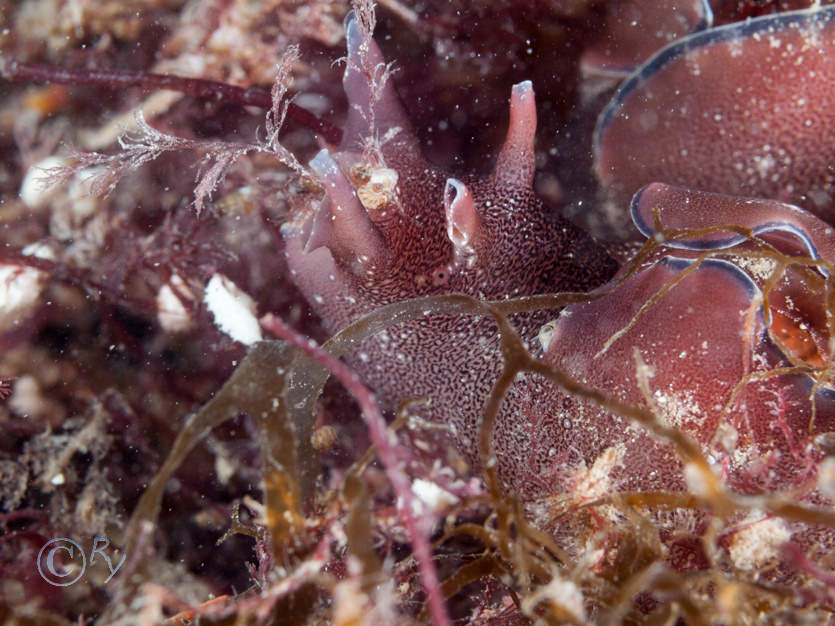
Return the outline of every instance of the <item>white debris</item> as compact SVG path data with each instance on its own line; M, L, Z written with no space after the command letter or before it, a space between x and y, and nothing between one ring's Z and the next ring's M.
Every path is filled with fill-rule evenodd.
M573 581L561 578L555 575L548 584L538 589L522 601L522 607L525 612L530 613L543 601L548 601L555 615L564 618L569 618L572 622L587 623L582 591Z
M458 503L459 499L454 495L433 482L418 478L413 481L412 486L412 490L425 506L429 509L435 512L441 512L450 506Z
M48 185L45 180L48 176L48 170L67 166L68 162L62 157L51 155L29 167L23 179L19 192L20 199L26 206L33 209L45 206L61 187Z
M44 242L35 242L24 247L21 252L25 255L32 256L43 259L54 260L57 258L55 252L49 244Z
M718 442L723 451L731 455L737 447L739 436L737 429L733 427L730 423L722 422L717 427L715 438Z
M231 280L220 274L214 274L205 288L204 301L207 307L214 317L216 326L236 341L249 345L262 339L261 329L256 314L256 306L251 297L239 289Z
M751 571L759 568L778 557L780 547L791 538L792 533L784 520L779 518L769 518L757 520L745 526L730 536L729 553L732 560L739 569Z
M613 485L612 475L616 469L622 466L626 448L623 442L604 450L589 470L582 466L576 470L572 478L573 487L572 494L578 503L594 501L603 497L612 491Z
M835 457L829 455L818 465L818 487L823 495L831 499L835 500Z
M538 336L538 340L542 348L543 352L547 352L552 339L557 327L558 320L553 320L543 325L539 331Z
M332 618L335 626L360 625L366 624L366 618L369 610L367 594L363 593L357 581L349 579L336 585L333 591L333 611Z
M0 269L0 332L4 332L17 326L29 316L37 306L48 276L46 272L34 268L10 264L1 264ZM36 243L28 246L21 251L25 254L40 258L53 259L55 255L46 244Z
M8 401L8 406L16 415L26 418L37 420L48 414L49 410L49 404L44 397L39 384L33 376L27 375L23 375L15 381L12 395Z
M699 465L695 463L686 463L684 469L685 481L690 492L694 495L701 497L710 497L712 489L712 481L710 476L706 475L706 471Z
M194 321L182 298L190 301L194 299L194 294L179 275L173 274L168 282L161 287L155 299L157 310L157 318L160 325L166 332L173 333L185 332L193 327Z
M221 449L216 449L214 466L217 478L222 485L227 485L232 476L236 473L237 467Z
M0 265L0 329L5 331L17 325L27 317L37 303L46 277L45 273L30 267L22 267L18 265Z

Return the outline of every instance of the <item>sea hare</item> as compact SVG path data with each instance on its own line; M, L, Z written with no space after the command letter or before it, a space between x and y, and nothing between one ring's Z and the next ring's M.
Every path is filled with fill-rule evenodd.
M533 193L535 111L532 85L523 82L512 88L508 137L489 176L452 176L424 161L369 29L350 15L347 21L348 57L344 83L351 108L344 140L335 152L322 151L310 164L327 192L323 201L300 207L283 229L291 275L330 331L336 331L381 305L429 294L461 292L486 299L561 291L591 291L590 301L565 308L556 320L552 310L512 318L534 355L615 401L650 409L663 426L676 428L695 440L728 489L751 494L793 489L816 502L816 470L823 455L816 438L835 429L835 394L828 380L829 334L825 284L835 255L829 226L803 209L773 200L755 200L651 183L634 196L632 210L634 223L656 246L655 252L615 274L615 264L597 243L579 229L549 213ZM503 401L492 435L501 488L518 496L537 525L563 534L562 515L614 492L699 492L675 447L654 437L642 426L600 404L563 391L537 374L518 377ZM435 457L455 448L479 473L479 427L485 401L502 365L495 325L491 319L431 315L392 328L361 345L348 360L391 410L407 398L424 397L430 402L412 410L437 426L411 434L415 447ZM696 546L705 527L660 524L661 540L685 530ZM828 545L832 538L799 533L795 539L804 547ZM689 565L670 556L676 568Z
M457 292L488 299L560 291L585 291L610 278L617 265L591 237L544 205L532 191L536 113L533 86L525 81L512 87L508 135L489 176L453 175L428 163L404 114L383 59L368 29L351 14L346 20L348 56L343 82L350 108L343 141L335 152L322 151L309 164L327 191L323 202L299 209L283 229L290 274L329 330L334 332L381 305L425 295ZM478 463L476 448L479 420L485 399L501 366L495 326L490 320L475 321L471 318L430 316L383 332L360 347L348 360L390 409L406 398L426 397L432 404L419 410L423 416L449 427L453 443L469 462ZM548 312L513 319L522 336L533 345Z
M664 242L657 254L631 275L600 288L606 295L592 302L568 307L550 327L546 360L568 372L573 377L620 400L651 408L664 424L677 427L697 439L730 486L739 492L762 493L798 487L815 475L814 467L821 457L813 438L835 429L834 391L826 379L829 346L824 303L825 264L835 261L830 227L802 209L775 201L739 198L653 184L636 194L632 212L637 225L651 237L658 235L653 220L659 219L666 232L687 228L695 234ZM540 402L572 407L564 413L570 424L572 446L563 446L561 462L567 467L585 467L611 448L619 451L609 479L621 490L684 489L686 476L671 446L654 441L645 430L594 405L559 393ZM812 261L781 266L789 257ZM742 235L746 228L757 234L757 240ZM556 436L542 438L553 445ZM713 253L700 259L703 250Z
M627 205L633 193L646 184L660 182L733 195L771 198L800 205L831 223L835 220L834 177L829 163L835 140L830 86L835 82L834 6L771 15L690 34L661 50L627 79L600 118L595 137L596 173L619 207Z

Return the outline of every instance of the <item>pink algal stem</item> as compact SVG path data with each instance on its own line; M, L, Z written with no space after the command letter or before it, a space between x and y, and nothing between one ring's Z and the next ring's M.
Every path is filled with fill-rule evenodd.
M167 89L180 92L194 97L219 100L270 109L272 105L270 92L260 87L241 87L211 80L184 77L176 75L91 69L75 70L40 64L23 63L0 59L0 76L16 82L55 83L74 85L93 85L114 89L128 87L139 87L147 89ZM288 117L300 124L320 133L328 143L338 144L342 137L342 130L321 119L300 106L290 103L287 110Z
M294 346L313 358L332 373L354 397L359 405L370 435L400 504L400 513L410 537L414 553L426 592L430 613L436 626L451 626L428 541L419 528L415 513L421 506L411 489L409 478L402 470L401 451L394 435L389 430L372 393L362 382L357 374L344 363L321 349L311 340L297 333L272 314L268 314L260 320L265 329Z
M835 598L835 574L820 567L820 566L809 559L800 546L792 542L788 542L782 546L782 552L787 558L798 570L806 572L816 578L827 586L827 595L830 602Z

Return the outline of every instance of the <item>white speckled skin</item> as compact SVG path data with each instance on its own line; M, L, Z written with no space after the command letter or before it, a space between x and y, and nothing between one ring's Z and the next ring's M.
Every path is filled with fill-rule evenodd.
M365 37L359 24L350 17L347 22L348 62L343 81L351 108L343 142L335 154L321 153L310 164L328 192L324 200L283 227L292 277L330 331L336 331L381 305L424 295L459 292L489 299L528 294L589 289L610 278L617 266L589 236L542 205L531 189L534 172L535 97L529 81L513 87L508 135L491 176L455 178L425 161L390 81L373 96L368 77L378 76L383 58L370 36ZM421 410L424 417L451 426L455 445L468 461L477 463L476 440L482 405L501 364L494 327L491 321L437 316L399 326L372 339L348 359L389 408L410 397L430 397L432 405ZM384 181L398 180L389 202L365 208L354 190L385 168ZM539 328L554 312L516 318L523 336L533 345ZM378 139L379 149L368 150L366 140L372 135Z

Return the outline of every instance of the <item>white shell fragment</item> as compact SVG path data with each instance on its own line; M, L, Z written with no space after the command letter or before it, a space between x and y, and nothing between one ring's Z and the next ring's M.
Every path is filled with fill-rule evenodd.
M398 181L398 174L394 169L386 168L379 168L372 171L367 182L359 187L356 192L359 199L363 206L367 209L377 209L394 201L396 188Z
M250 345L262 339L261 329L256 314L256 305L250 296L238 288L231 280L220 274L214 274L207 285L204 294L204 301L209 311L213 314L216 326L235 341Z
M194 294L179 275L173 274L169 282L161 287L155 299L157 310L157 319L160 325L166 332L173 333L186 332L193 327L194 321L182 298L189 300L194 300Z
M330 425L325 425L315 429L311 436L311 444L316 451L325 451L330 449L338 440L338 434L335 428Z

